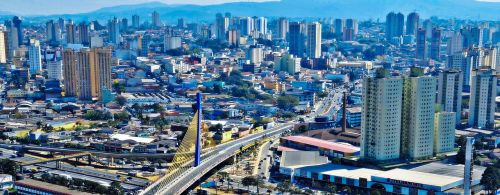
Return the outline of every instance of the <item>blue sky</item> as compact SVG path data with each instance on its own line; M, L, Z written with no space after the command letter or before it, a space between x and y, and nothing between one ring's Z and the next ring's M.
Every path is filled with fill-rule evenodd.
M0 0L0 11L5 11L23 15L44 15L57 14L76 13L89 12L104 7L114 6L118 5L135 4L150 2L161 2L169 4L200 4L198 5L216 4L239 1L249 2L266 1L270 0Z

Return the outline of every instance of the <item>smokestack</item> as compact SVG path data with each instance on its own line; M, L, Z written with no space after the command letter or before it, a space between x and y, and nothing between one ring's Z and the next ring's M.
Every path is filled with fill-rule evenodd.
M343 102L342 107L343 111L342 118L342 131L345 132L347 127L346 110L347 103L346 92L343 92Z

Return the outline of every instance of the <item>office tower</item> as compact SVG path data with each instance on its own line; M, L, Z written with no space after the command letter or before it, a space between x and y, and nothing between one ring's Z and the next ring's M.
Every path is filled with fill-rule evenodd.
M485 45L491 45L492 31L491 32L490 28L482 28L482 33L483 37L482 39L482 43L483 47Z
M242 36L250 36L254 30L254 19L250 17L244 17L242 18L241 18L239 23L240 31Z
M460 32L454 32L450 37L448 40L447 47L447 55L452 55L458 52L462 52L464 48L463 45L463 37Z
M249 59L252 64L260 64L262 63L264 54L263 53L263 49L259 47L251 47L248 52L247 59Z
M500 31L495 31L497 32L493 32L491 38L493 47L494 46L495 46L499 44L500 42Z
M77 35L76 26L71 22L70 22L66 24L66 40L67 44L76 44L77 42Z
M343 19L335 19L334 24L334 32L337 37L342 37L342 34L345 27L345 20Z
M8 50L7 45L8 40L7 39L7 32L0 28L0 64L4 64L7 63Z
M423 68L411 68L410 76L403 78L403 100L401 134L401 153L403 158L410 159L419 159L433 157L434 120L434 113L435 109L434 105L435 99L435 91L436 81L435 77L429 76L423 76Z
M455 117L456 113L452 112L436 112L434 118L434 144L433 142L434 155L442 153L451 152L454 150L455 136L455 129L456 119Z
M427 45L426 34L426 30L421 28L419 28L417 32L416 41L416 58L420 60L425 60L427 56Z
M181 41L181 37L177 36L170 36L166 35L164 38L164 50L165 52L169 50L180 48L182 43Z
M437 28L434 28L432 32L431 42L430 53L430 58L436 60L440 60L440 56L441 38L441 29Z
M389 77L387 71L383 69L377 69L375 77L368 77L363 79L363 101L361 125L361 157L367 159L380 161L396 159L400 158L401 124L402 108L403 82L402 78L396 77Z
M78 50L66 49L63 54L64 68L64 79L66 96L76 96L81 100L92 100L92 98L99 97L103 88L111 89L111 63L112 51L108 48L93 48L91 49L85 48Z
M228 30L229 26L229 18L224 16L220 13L216 14L216 20L215 25L216 37L219 41L224 42L226 41L226 34Z
M13 21L5 21L5 25L7 28L7 58L11 60L13 60L12 59L14 55L14 51L18 48L19 48L19 42L18 36L17 29L12 22Z
M386 17L386 36L387 40L391 40L394 37L399 37L403 35L404 29L404 16L402 13L398 13L390 12Z
M62 61L57 59L57 55L55 54L53 58L47 62L47 74L49 79L55 79L60 81L63 79L62 66Z
M186 19L184 18L179 18L177 24L177 28L182 28L180 29L186 28L187 24L186 23Z
M321 27L321 23L317 22L307 24L307 34L306 39L307 37L306 46L306 56L310 58L320 58L321 56L321 33L322 29Z
M301 64L301 58L296 57L293 55L288 54L284 54L283 56L275 58L275 71L278 72L282 72L280 71L286 72L291 75L293 75L296 73L300 72L301 68L300 62Z
M65 22L66 22L63 18L59 18L57 22L58 28L60 29L61 33L64 33L65 31Z
M487 67L480 67L472 71L471 78L471 90L469 102L469 118L468 122L469 126L480 128L491 128L495 125L494 115L496 106L495 102L497 81L496 71Z
M230 47L239 47L239 43L240 35L238 30L234 29L233 29L228 32L228 43Z
M346 41L350 41L354 40L354 30L349 28L344 28L342 40Z
M426 33L425 32L426 38L426 39L430 39L432 35L432 31L433 27L432 21L429 19L428 19L424 21L423 24L422 28L425 29Z
M291 22L289 25L289 37L288 35L289 43L289 50L290 54L301 57L305 57L306 47L307 25L303 23L297 22Z
M41 55L41 53L40 44L38 40L31 39L33 40L30 40L30 44L28 47L28 54L29 58L28 62L30 74L36 74L40 72L42 68Z
M353 34L356 35L358 32L358 21L355 19L347 19L345 23L345 29L351 29L353 30Z
M120 28L121 31L124 32L128 31L128 19L126 18L122 18Z
M258 17L255 21L255 29L260 35L264 35L267 34L267 27L268 23L267 18L263 17Z
M160 14L156 11L155 10L152 14L152 26L155 27L160 27L161 25Z
M79 43L83 44L85 46L89 46L90 44L90 36L88 24L85 22L81 22L78 26L78 31Z
M470 33L471 43L476 46L478 47L482 47L483 45L483 32L481 28L477 27L474 27L470 29Z
M24 34L22 26L22 21L18 16L14 16L12 22L13 26L16 30L17 36L16 35L17 40L15 41L19 44L16 47L16 48L23 44L24 42Z
M118 19L116 17L112 20L109 20L108 23L109 43L110 42L111 44L118 45L120 44L120 35Z
M58 24L56 24L53 20L49 20L46 24L46 33L47 41L50 45L54 45L54 46L59 44L59 38L61 34L60 31Z
M448 69L450 70L445 70L439 73L438 81L438 85L437 104L439 104L443 111L447 112L451 112L455 113L455 117L456 125L460 125L461 120L462 104L462 100L463 78L464 76L460 69Z
M132 18L132 27L136 29L138 29L140 26L140 17L137 15L133 15Z
M141 43L140 51L139 55L142 56L148 56L150 43L151 43L151 35L147 34L146 34L141 37L140 36L140 41L137 41Z
M289 22L287 18L281 17L278 19L277 32L277 38L282 40L286 40L289 30Z
M406 28L406 34L409 35L413 35L415 36L419 27L419 14L415 12L411 12L407 17Z

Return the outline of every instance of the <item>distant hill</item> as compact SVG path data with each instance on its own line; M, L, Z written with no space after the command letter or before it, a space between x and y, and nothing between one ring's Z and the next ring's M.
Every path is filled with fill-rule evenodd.
M155 10L159 12L163 21L171 23L176 21L177 18L183 17L193 21L213 21L217 12L230 12L234 15L243 16L260 16L277 17L281 16L292 17L302 17L321 18L326 17L341 18L351 17L362 19L378 19L385 20L385 16L389 11L403 12L405 15L415 9L424 18L435 16L442 18L452 18L500 20L500 3L484 2L473 0L283 0L274 2L242 2L203 6L197 5L169 5L157 2L132 5L126 5L103 8L92 12L77 14L42 16L28 16L27 18L39 19L46 18L55 18L61 16L70 17L76 20L82 19L89 20L106 20L115 16L120 17L129 17L134 14L141 16L141 21L150 20L150 14Z

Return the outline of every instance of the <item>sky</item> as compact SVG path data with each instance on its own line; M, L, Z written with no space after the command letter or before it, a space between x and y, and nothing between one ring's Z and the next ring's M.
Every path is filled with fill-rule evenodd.
M40 15L63 14L83 13L93 11L101 8L120 5L135 4L150 2L160 2L170 4L196 4L200 5L217 4L231 2L255 2L270 1L268 0L0 0L0 11L8 12L23 15Z

